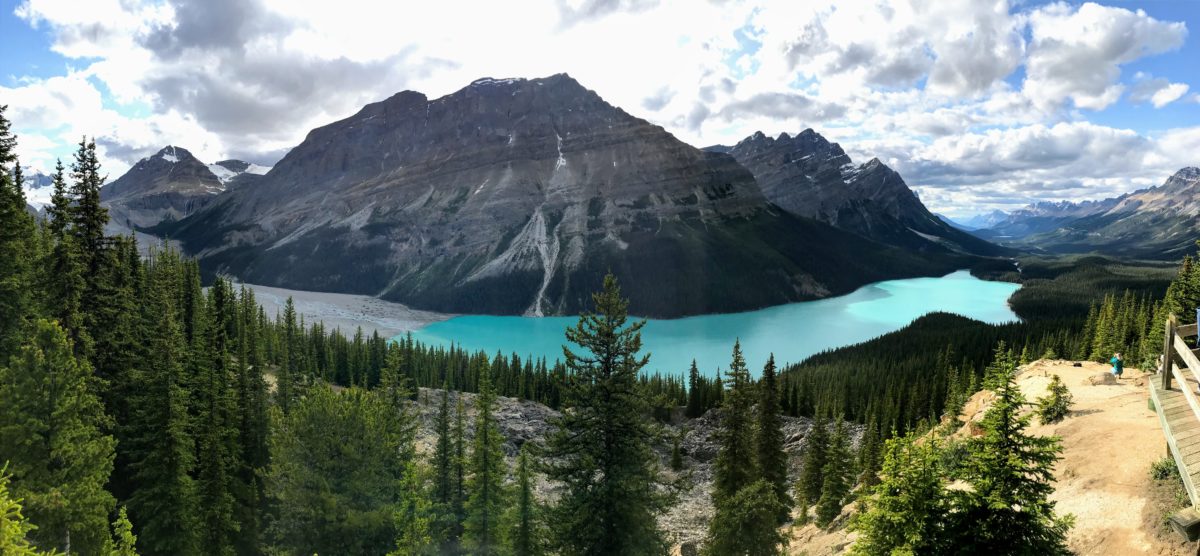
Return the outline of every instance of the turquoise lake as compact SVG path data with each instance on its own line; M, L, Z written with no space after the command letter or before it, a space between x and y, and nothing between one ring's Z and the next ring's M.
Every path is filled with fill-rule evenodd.
M996 324L1019 320L1006 301L1020 286L1010 283L979 280L963 270L938 278L920 278L886 281L867 285L845 296L795 303L741 313L706 315L666 320L651 319L643 329L643 348L652 355L645 371L677 374L685 372L694 358L704 373L710 375L728 366L734 340L739 338L751 372L757 374L773 352L778 366L799 361L824 350L858 343L900 329L925 314L942 311ZM561 357L565 328L577 322L577 317L469 316L457 316L413 332L414 338L428 344L447 346L455 344L471 351L516 353L522 357L546 358L548 362Z

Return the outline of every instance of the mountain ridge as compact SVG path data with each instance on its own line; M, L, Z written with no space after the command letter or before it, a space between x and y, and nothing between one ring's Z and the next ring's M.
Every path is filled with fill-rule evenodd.
M753 173L764 194L771 202L796 215L816 219L879 242L919 251L958 252L984 256L1011 255L1009 250L993 245L946 223L928 210L899 174L876 157L857 166L838 143L831 142L809 127L795 136L784 132L774 139L759 131L730 147L716 146L707 149L725 150Z
M752 174L730 155L702 151L609 103L565 74L536 79L480 79L453 93L431 100L419 92L404 91L367 105L350 117L314 129L252 188L234 188L192 215L155 230L181 240L208 273L225 272L256 283L299 289L371 294L419 308L451 312L541 315L576 312L588 306L588 297L608 270L621 277L633 310L652 317L744 310L840 293L869 282L896 277L939 274L963 267L969 259L943 251L918 256L782 210L766 200Z

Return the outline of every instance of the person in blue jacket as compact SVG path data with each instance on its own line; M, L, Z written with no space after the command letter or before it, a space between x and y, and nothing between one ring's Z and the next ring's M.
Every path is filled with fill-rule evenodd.
M1113 357L1109 360L1112 365L1112 374L1120 379L1123 372L1123 362L1122 357L1120 353L1114 353Z

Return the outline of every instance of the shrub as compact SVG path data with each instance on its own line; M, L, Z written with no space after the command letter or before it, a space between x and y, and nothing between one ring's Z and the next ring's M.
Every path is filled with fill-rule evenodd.
M1037 400L1039 420L1044 424L1054 423L1063 420L1067 415L1073 402L1071 393L1058 375L1054 375L1047 389L1048 395Z

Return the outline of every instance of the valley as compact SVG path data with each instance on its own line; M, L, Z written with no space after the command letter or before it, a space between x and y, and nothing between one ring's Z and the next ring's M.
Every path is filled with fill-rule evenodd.
M0 444L0 556L969 556L1200 555L1200 119L1200 4L1143 0L940 2L735 1L319 2L161 0L20 0L0 11Z

